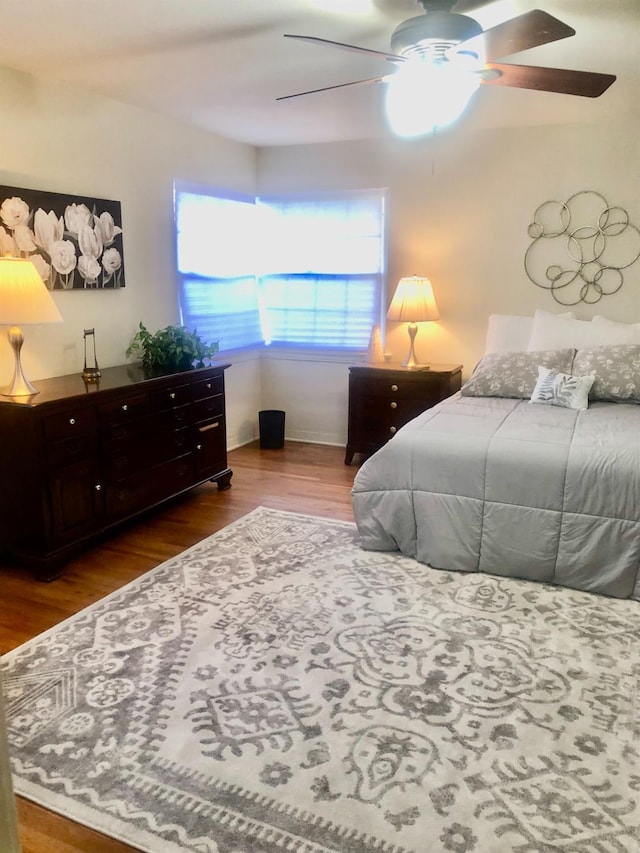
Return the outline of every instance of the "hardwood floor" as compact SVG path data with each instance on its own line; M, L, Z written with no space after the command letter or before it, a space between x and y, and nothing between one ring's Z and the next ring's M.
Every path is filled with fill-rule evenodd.
M282 450L261 450L256 442L229 453L229 465L234 472L231 489L220 492L212 483L201 486L163 508L151 513L71 560L60 578L47 584L36 581L23 570L0 563L0 654L5 653L77 612L259 506L263 506L345 520L353 520L350 491L357 466L344 465L344 449L288 442ZM132 853L134 848L74 823L18 797L18 812L22 853Z

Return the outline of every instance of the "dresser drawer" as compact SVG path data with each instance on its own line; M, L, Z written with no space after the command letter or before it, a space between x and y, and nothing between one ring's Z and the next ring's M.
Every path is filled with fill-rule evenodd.
M216 376L194 382L192 386L192 390L193 400L198 400L215 395L221 395L224 391L224 380L223 376Z
M95 408L89 407L81 407L67 412L45 416L43 420L45 436L45 445L47 464L49 468L60 468L78 463L95 455L97 444L97 417Z
M186 489L193 485L194 473L193 456L188 454L137 474L106 484L105 503L107 516L114 518L122 518L134 514Z
M191 385L184 383L177 385L173 385L151 392L151 410L157 412L181 406L187 404L191 401Z
M180 429L164 429L148 431L141 431L124 441L114 440L103 445L103 459L106 466L105 472L108 480L119 479L127 474L132 474L189 452L193 449L190 427L186 426Z
M224 395L218 395L205 398L193 403L193 418L196 423L213 418L222 417L224 414Z
M81 435L95 430L97 421L95 407L86 407L72 408L62 413L54 414L45 416L43 420L46 440L51 443L60 440L73 439Z
M200 423L196 428L195 436L195 461L197 478L206 477L209 472L215 473L225 469L227 464L226 449L226 429L224 415L209 421Z
M125 423L132 421L147 414L150 406L148 393L133 395L122 397L115 401L103 404L99 408L100 424L106 426Z
M77 463L77 462L95 457L97 446L97 435L95 431L80 433L69 438L47 443L46 450L48 468L60 468Z

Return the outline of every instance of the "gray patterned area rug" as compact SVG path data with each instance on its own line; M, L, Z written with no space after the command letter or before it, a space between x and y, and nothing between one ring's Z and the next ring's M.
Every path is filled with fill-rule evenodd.
M361 551L353 524L260 508L4 658L15 787L20 794L145 851L217 853L528 853L633 853L640 849L640 720L639 716L640 604L505 578L433 571L401 555Z

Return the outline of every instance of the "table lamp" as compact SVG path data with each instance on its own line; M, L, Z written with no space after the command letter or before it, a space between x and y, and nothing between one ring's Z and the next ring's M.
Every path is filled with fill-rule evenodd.
M430 280L426 277L413 276L401 278L398 284L387 314L387 319L394 322L409 322L408 331L410 342L410 347L408 355L403 363L403 367L414 368L421 366L425 368L429 365L420 365L416 357L414 345L417 332L417 323L438 320L439 315Z
M2 396L11 397L29 396L39 393L24 375L21 364L21 350L24 338L20 326L58 322L62 322L62 317L53 299L32 262L25 258L1 257L0 262L0 324L10 326L8 330L8 338L14 353L15 362L14 375L10 386L2 391Z

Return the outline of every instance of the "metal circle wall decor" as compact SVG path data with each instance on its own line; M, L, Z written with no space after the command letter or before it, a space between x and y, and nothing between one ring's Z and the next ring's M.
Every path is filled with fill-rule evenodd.
M581 303L594 304L604 296L616 293L623 285L623 272L640 258L640 230L630 223L627 211L617 206L610 206L603 196L593 191L582 191L571 196L566 202L548 201L539 206L527 231L533 241L525 253L524 265L527 276L537 286L550 291L555 301L564 306L572 306Z

